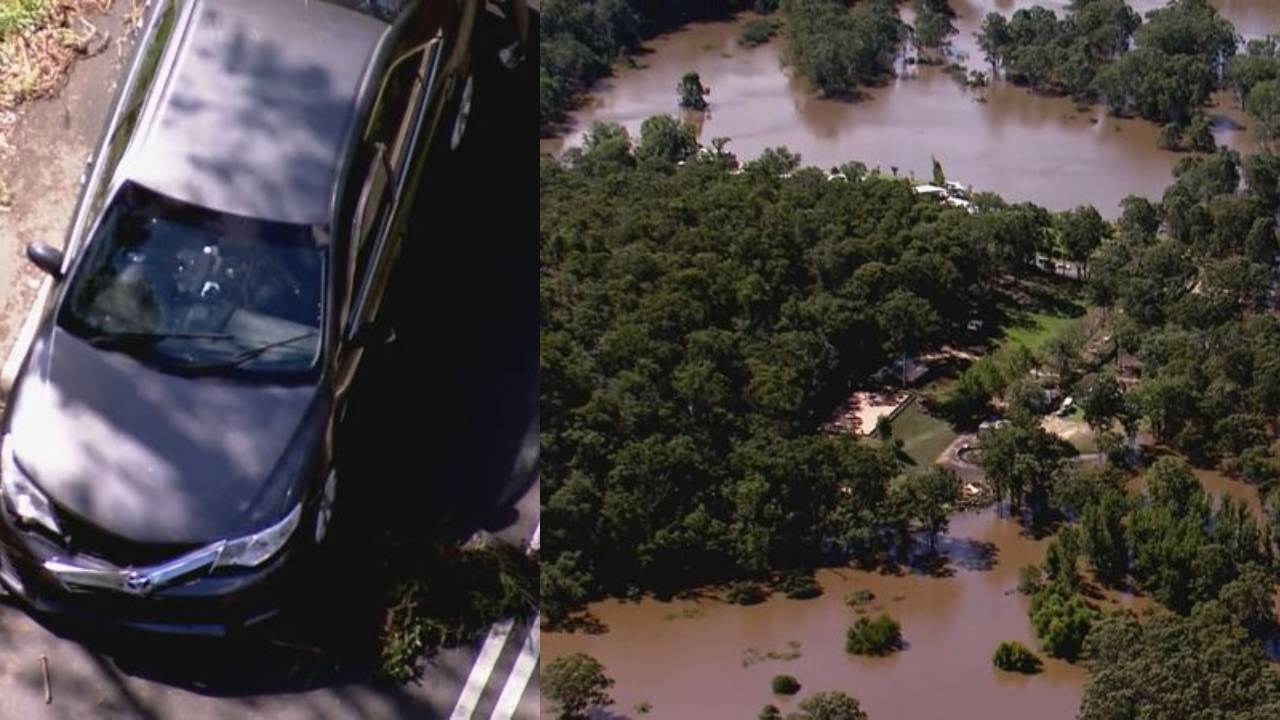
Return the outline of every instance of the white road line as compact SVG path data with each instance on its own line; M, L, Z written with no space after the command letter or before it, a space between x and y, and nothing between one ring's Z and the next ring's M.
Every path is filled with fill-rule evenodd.
M493 712L489 720L511 720L523 696L539 658L540 644L539 617L535 617L521 651L514 665Z
M450 717L450 720L470 720L477 704L485 688L514 625L514 619L508 619L494 625L485 641L469 675L467 682Z

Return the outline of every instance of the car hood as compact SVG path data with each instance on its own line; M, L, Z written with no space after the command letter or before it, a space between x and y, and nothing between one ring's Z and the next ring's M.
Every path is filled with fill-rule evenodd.
M38 335L13 396L7 427L18 463L57 504L107 531L137 542L202 543L251 531L279 516L301 491L297 482L324 425L315 421L319 394L314 386L280 386L240 383L221 378L176 376L158 371L125 354L99 350L56 327Z

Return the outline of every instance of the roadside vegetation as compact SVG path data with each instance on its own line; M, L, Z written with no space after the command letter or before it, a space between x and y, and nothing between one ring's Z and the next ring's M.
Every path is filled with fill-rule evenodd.
M13 124L5 121L4 114L14 110L24 101L47 96L59 89L76 57L101 50L105 45L105 36L84 20L84 15L102 12L109 8L113 0L0 0L0 161L9 147L8 136ZM7 208L13 201L4 173L0 170L0 210ZM0 162L0 169L9 164Z
M12 109L23 101L48 95L60 87L76 57L100 45L96 28L85 19L85 15L103 12L111 6L113 0L0 0L0 110Z
M502 544L462 548L441 544L428 547L405 547L388 558L390 592L386 600L381 642L381 676L399 684L415 679L421 674L423 658L440 649L465 644L482 636L494 622L508 618L527 618L533 613L537 603L538 564L516 548Z

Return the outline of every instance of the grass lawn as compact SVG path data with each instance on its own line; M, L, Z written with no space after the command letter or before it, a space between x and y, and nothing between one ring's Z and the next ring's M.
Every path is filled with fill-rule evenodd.
M903 439L903 451L915 464L908 467L908 472L916 473L928 470L941 452L958 436L947 422L929 415L923 409L917 400L901 412L893 422L893 437Z
M1041 313L1031 313L1006 329L1001 344L1020 343L1034 352L1039 350L1053 337L1075 323L1079 322L1081 318Z

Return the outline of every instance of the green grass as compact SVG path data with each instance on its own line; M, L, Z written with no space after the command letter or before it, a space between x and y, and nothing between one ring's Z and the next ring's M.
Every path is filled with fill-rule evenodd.
M20 31L33 29L44 14L49 0L0 0L0 40L13 33Z
M903 440L903 451L914 463L909 472L921 472L930 468L941 452L957 437L957 433L945 421L929 415L923 409L917 400L901 412L893 422L893 437Z
M1025 346L1031 351L1035 352L1042 348L1049 340L1075 323L1081 318L1041 313L1032 313L1006 329L1000 345L1019 343Z

